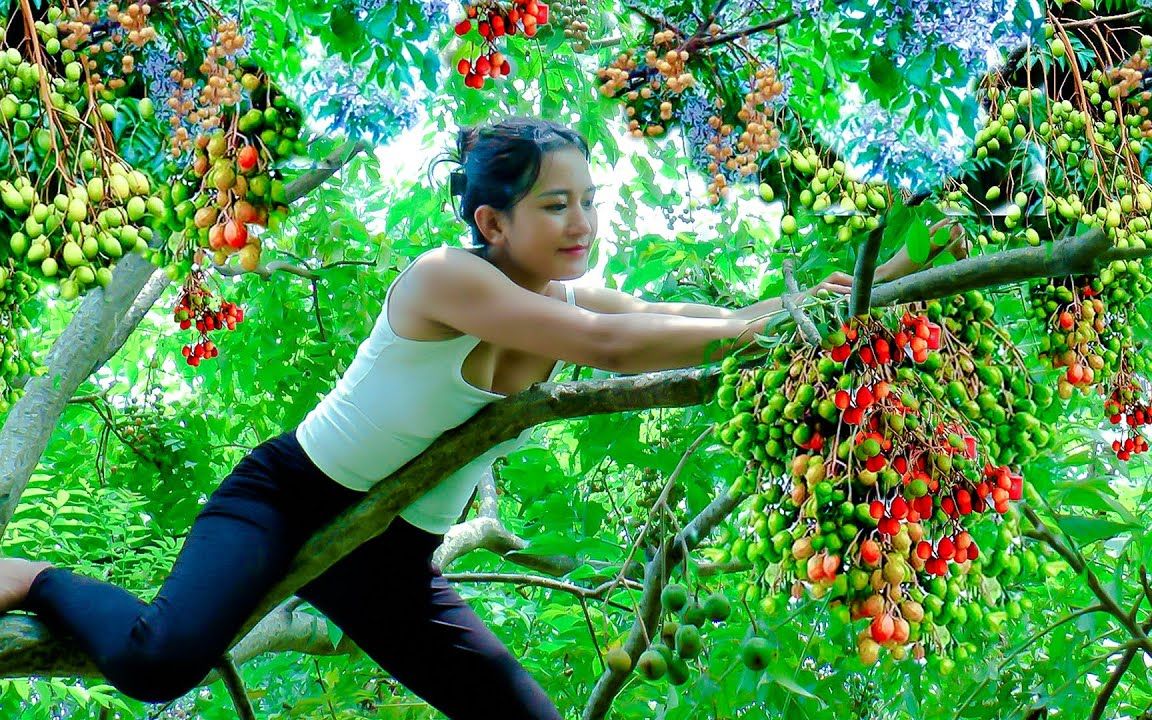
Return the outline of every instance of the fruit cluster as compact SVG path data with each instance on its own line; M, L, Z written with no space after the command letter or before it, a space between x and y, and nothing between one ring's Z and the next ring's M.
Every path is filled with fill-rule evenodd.
M203 270L193 270L185 281L173 312L174 319L183 331L194 327L199 335L195 343L183 346L182 353L189 365L195 367L199 365L202 359L211 359L218 356L219 350L209 338L208 333L224 328L235 331L236 325L244 320L243 309L228 301L221 302L218 307L214 306L214 295L205 285L205 276Z
M1038 355L1056 368L1066 369L1057 384L1057 393L1063 399L1068 399L1076 388L1086 389L1105 380L1113 374L1124 349L1132 347L1131 329L1111 313L1100 296L1101 278L1069 277L1039 282L1031 288L1031 306L1033 318L1047 324L1049 333L1041 340Z
M789 186L798 183L801 188L797 196L786 188L788 210L782 219L782 232L790 238L802 232L805 225L814 224L835 227L837 242L850 243L857 233L875 230L879 225L880 215L889 206L888 191L882 185L861 183L846 176L847 168L842 160L827 161L811 145L799 149L787 150L766 164L770 175L779 176L778 184ZM772 190L766 193L762 186L760 195L767 200L779 195L780 191ZM794 202L799 199L799 208Z
M842 627L864 619L869 625L856 639L857 653L865 663L875 662L883 646L899 659L909 651L922 656L926 644L941 653L950 643L947 624L959 631L968 617L955 600L976 596L965 588L971 575L991 577L1020 561L1008 561L1012 538L996 553L981 516L1015 524L1009 504L1023 495L1023 478L1009 466L996 462L992 449L1000 450L994 432L971 421L987 413L970 395L999 392L1004 375L987 363L978 365L944 323L945 306L935 302L923 312L904 311L891 328L876 316L853 320L825 338L822 348L778 347L767 367L740 369L729 359L717 398L732 418L720 428L720 439L748 464L732 491L755 493L746 524L754 540L733 544L733 554L754 564L759 591L770 594L791 582L796 595L806 587L817 597L827 596ZM985 606L990 628L1007 618L1008 599L1003 610ZM971 299L974 312L984 312L984 304Z
M654 32L651 47L644 52L643 63L639 63L632 50L622 53L607 67L597 70L601 94L609 98L624 97L629 132L635 137L664 135L674 117L684 91L696 85L696 79L687 66L694 56L683 48L684 40L671 29Z
M921 379L931 395L941 401L946 400L968 420L985 426L976 432L986 444L989 457L997 464L1024 464L1037 456L1051 442L1052 434L1036 414L1050 406L1056 395L1045 385L1033 383L1024 361L1012 340L1002 328L993 322L996 307L980 291L971 291L942 302L933 301L926 304L927 315L941 324L950 336L956 336L963 344L946 355L942 366L934 371L946 384L939 383L935 374L923 374ZM931 368L931 362L926 362L924 367Z
M267 77L247 71L241 77L242 86L251 94L251 106L245 111L221 115L226 127L195 137L185 178L190 182L175 182L168 197L176 210L168 249L177 257L185 257L189 248L205 248L210 251L216 264L224 264L231 255L239 255L241 267L249 271L255 270L260 261L262 249L260 238L249 226L274 227L288 212L284 183L272 165L277 161L307 150L299 136L300 112L280 93L269 87Z
M38 291L38 283L32 276L24 272L12 262L0 263L0 414L7 412L12 404L20 399L23 390L13 385L16 379L31 372L32 367L21 351L20 330L30 329L30 324L23 312L23 307Z
M1113 440L1111 446L1119 460L1126 461L1131 459L1132 455L1146 453L1149 449L1149 443L1141 433L1143 427L1152 427L1152 405L1142 384L1124 363L1119 371L1113 379L1104 404L1104 409L1112 425L1120 426L1124 436Z
M115 161L102 169L92 151L82 151L78 158L82 174L77 183L42 199L29 176L17 175L14 182L0 179L0 198L19 227L9 236L8 249L12 256L37 269L44 278L57 279L63 300L74 299L97 284L107 285L111 278L111 266L127 251L147 252L155 224L167 217L167 207L159 196L150 195L151 183L146 174Z
M654 638L637 659L636 668L643 677L654 681L666 677L672 685L682 685L691 678L691 661L701 656L705 650L702 631L706 631L711 623L726 622L731 613L731 603L722 592L714 592L701 601L690 596L687 586L672 582L661 591L661 607L670 616L662 623L660 638ZM610 669L618 673L627 673L632 667L630 655L619 646L610 648L604 660Z
M465 86L481 90L489 78L493 80L509 76L511 69L510 63L498 49L496 42L500 37L521 34L529 38L535 37L539 27L549 24L549 6L537 0L512 0L507 7L494 0L480 0L465 6L466 17L455 25L455 34L463 38L475 29L482 39L480 53L475 57L461 58L457 65L457 72L464 77Z
M554 0L549 4L551 15L551 25L558 29L562 28L563 36L568 40L573 51L583 53L590 49L589 26L587 21L589 17L589 0Z

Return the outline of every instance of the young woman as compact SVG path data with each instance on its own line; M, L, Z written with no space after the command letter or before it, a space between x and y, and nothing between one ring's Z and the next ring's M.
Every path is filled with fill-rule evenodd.
M118 587L42 562L0 559L0 613L15 607L33 612L55 631L72 636L116 688L141 701L162 702L182 695L201 682L263 595L281 576L304 541L373 486L488 403L552 378L562 361L628 373L696 366L751 342L780 303L775 298L738 310L687 303L649 303L609 289L576 289L562 282L583 276L598 223L585 139L569 129L543 120L518 118L459 133L452 186L478 249L443 247L426 251L399 275L387 292L376 324L338 384L297 427L256 447L218 487L195 520L169 577L149 604ZM413 503L384 530L297 593L335 622L364 652L406 687L452 719L557 719L561 716L540 686L443 578L430 556L465 508L481 472L524 439L524 435L486 452ZM820 286L847 293L851 278L836 272Z

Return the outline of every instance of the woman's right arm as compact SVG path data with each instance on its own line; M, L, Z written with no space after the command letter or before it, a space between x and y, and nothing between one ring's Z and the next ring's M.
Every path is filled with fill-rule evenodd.
M753 343L756 333L762 332L768 318L753 320L686 317L647 313L595 313L521 288L488 262L469 253L446 247L425 254L409 272L423 289L418 291L425 317L500 347L621 373L635 373L697 366L718 361L738 348Z

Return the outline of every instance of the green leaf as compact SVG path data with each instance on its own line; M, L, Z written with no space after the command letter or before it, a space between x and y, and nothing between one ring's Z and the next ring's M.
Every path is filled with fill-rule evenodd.
M1139 529L1141 525L1130 523L1119 523L1104 519L1075 516L1058 516L1057 521L1060 527L1072 537L1084 545L1091 544L1100 540L1113 538L1133 530Z

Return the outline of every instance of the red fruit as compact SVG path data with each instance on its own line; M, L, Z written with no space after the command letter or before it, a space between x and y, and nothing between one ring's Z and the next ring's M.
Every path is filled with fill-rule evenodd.
M191 353L191 347L188 345L184 345L181 350L182 354L185 358L189 357Z
M850 425L859 425L863 420L864 409L860 408L850 408L844 412L844 417L843 415L844 422Z
M224 240L231 248L241 249L247 244L248 236L248 232L245 226L241 223L235 221L231 221L224 226Z
M872 366L876 364L874 354L871 348L865 347L860 352L860 356L862 361L865 365Z
M878 524L878 529L882 534L889 535L896 535L900 529L900 524L898 520L890 517L887 517L880 520Z
M849 408L851 401L851 396L846 390L839 390L835 396L834 402L837 409L843 411Z
M254 146L246 145L240 149L237 158L238 165L242 171L247 172L256 167L258 160L258 151Z
M877 455L867 460L865 464L868 470L874 472L878 472L884 468L887 464L887 459L880 455Z
M491 25L487 22L480 22L478 25L478 31L481 36L486 40L491 38L492 34Z
M1011 486L1009 489L1009 500L1018 501L1022 499L1022 477L1017 476L1011 479Z
M529 24L526 22L523 31L525 36L530 38L535 36L537 32L537 28L535 23Z
M892 642L899 644L903 644L907 642L910 629L908 622L903 617L898 617L893 620L894 626L891 638Z
M917 544L916 553L919 558L923 560L928 560L932 554L932 547L930 542L926 541L922 541Z
M1074 315L1067 311L1062 311L1058 317L1058 321L1060 328L1066 331L1071 330L1075 323Z
M458 36L462 36L467 34L471 29L471 20L465 19L457 23L455 27L455 32Z
M548 24L549 20L549 6L540 2L538 5L537 18L539 25Z
M851 355L851 348L849 344L846 343L831 350L831 358L836 362L843 362Z
M861 544L860 553L861 560L865 565L875 566L879 563L882 553L880 546L874 540L868 539Z
M898 520L906 517L908 510L908 503L903 497L897 496L892 502L890 506L889 511L892 517Z
M955 516L956 512L955 504L952 498L944 498L941 502L941 510L947 515L953 517Z
M979 551L978 547L975 542L973 542L967 549L968 558L973 560L979 557Z
M870 632L873 639L878 643L884 643L891 639L894 631L894 625L893 618L887 614L883 614L875 617L870 625Z
M461 58L457 66L457 71L459 75L467 76L472 70L471 66L471 62L466 58Z
M936 550L938 556L944 560L949 560L953 558L955 554L955 546L950 538L942 538L938 543Z
M491 18L491 25L493 32L496 37L502 36L505 32L505 21L504 17L498 15Z
M871 389L865 386L863 386L857 390L855 399L857 407L864 408L870 406L874 401L874 397Z
M500 70L501 76L506 76L510 74L511 69L509 61L505 59L500 66Z
M873 500L870 505L870 514L873 519L879 520L885 515L885 507L882 501L877 500Z
M476 74L483 76L488 75L491 68L490 59L486 56L481 56L476 61L474 70Z

